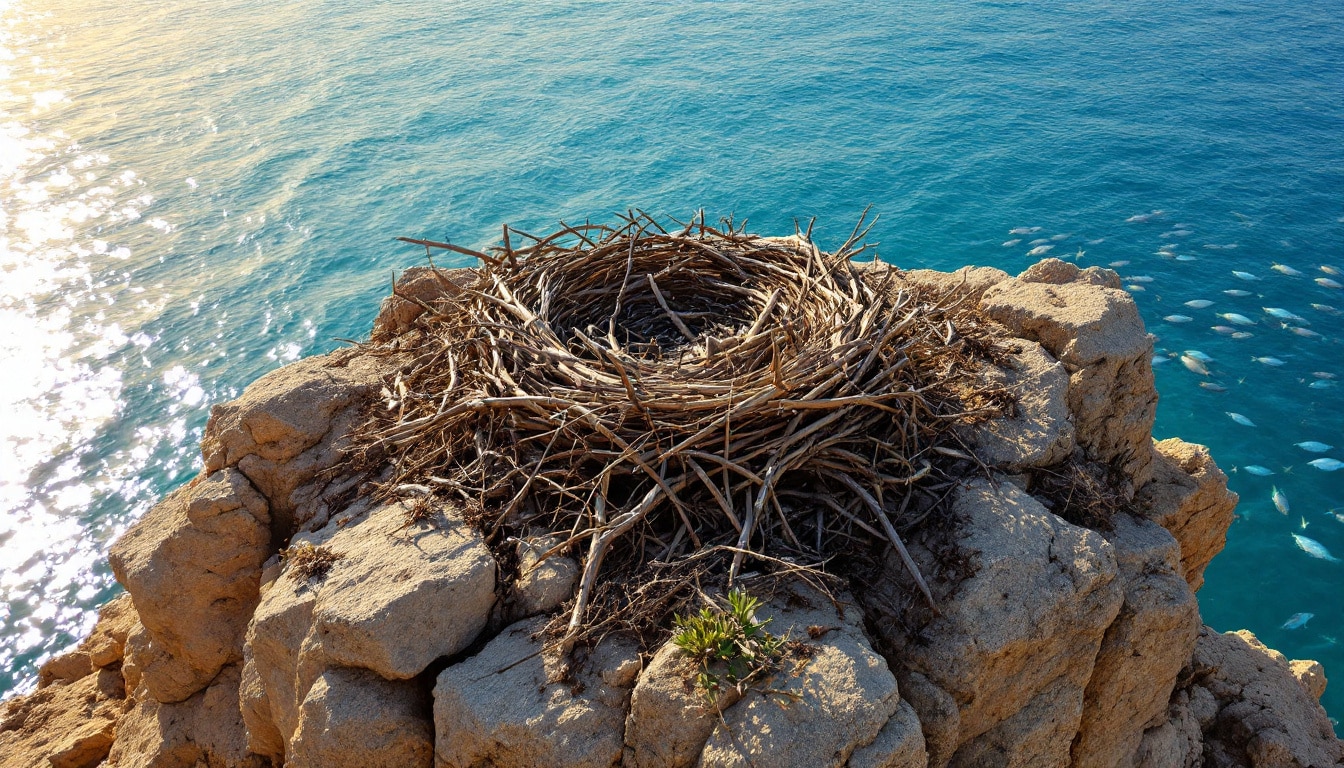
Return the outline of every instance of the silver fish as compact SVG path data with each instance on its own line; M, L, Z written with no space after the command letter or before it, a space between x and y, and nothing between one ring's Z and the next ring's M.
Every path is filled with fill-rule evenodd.
M1195 257L1190 255L1182 254L1176 256L1175 260L1179 262L1190 262L1199 260Z
M1212 363L1216 359L1198 350L1185 350L1184 354L1188 355L1196 359L1206 363Z
M1178 324L1187 323L1193 321L1193 318L1185 315L1174 314L1163 317L1163 320L1167 322Z
M1224 294L1230 296L1239 298L1253 295L1251 292L1240 289L1229 289L1223 291Z
M1226 412L1227 415L1235 422L1241 425L1249 427L1256 427L1255 423L1247 417L1241 414L1233 412Z
M1143 214L1138 214L1130 217L1125 221L1128 223L1145 223L1156 217L1160 216L1165 212L1161 210L1154 210L1149 213Z
M1271 498L1274 505L1281 514L1287 515L1290 510L1290 506L1286 496L1275 487L1273 485Z
M1041 227L1019 227L1009 230L1009 235L1020 235L1033 234L1040 231Z
M1253 475L1264 477L1275 474L1273 471L1260 465L1246 465L1241 468Z
M1292 312L1285 309L1274 307L1261 307L1264 312L1278 319L1299 322L1307 324L1306 320Z
M1111 262L1108 266L1112 268L1119 268L1127 266L1131 263L1129 260L1119 260Z
M1296 534L1291 534L1298 546L1311 557L1337 563L1342 561L1330 554L1324 545L1310 538Z
M1137 276L1133 276L1126 278L1129 281L1135 283L1143 283L1145 284L1154 282L1155 278L1145 275L1141 275Z
M1048 238L1038 238L1030 241L1029 245L1035 246L1051 242Z
M1167 239L1173 237L1184 237L1193 233L1187 229L1178 229L1160 234L1160 238Z
M1284 365L1285 361L1275 357L1269 356L1264 356L1262 357L1253 357L1252 360L1268 366L1277 367Z
M1059 242L1067 239L1072 237L1072 233L1063 233L1051 236L1050 240L1055 242Z
M1236 329L1230 326L1222 325L1212 326L1211 329L1223 335L1231 335L1237 333Z
M1328 472L1333 472L1344 467L1344 462L1329 457L1325 457L1308 462L1308 464L1320 470Z
M1231 334L1231 338L1236 339L1245 339L1253 337L1255 335L1252 333L1239 331Z
M1293 630L1304 627L1310 619L1314 617L1314 614L1306 612L1300 612L1292 615L1281 627L1282 629Z
M1318 269L1329 274L1339 276L1344 274L1344 272L1340 268L1329 265L1321 265Z
M1335 381L1323 380L1316 380L1309 384L1309 388L1316 389L1326 389L1335 385Z
M1271 266L1271 269L1285 275L1292 276L1301 276L1303 273L1289 266L1276 263Z
M1325 379L1332 380L1337 378L1336 374L1329 372L1317 371L1312 373L1313 376L1320 379Z
M1324 304L1314 303L1311 305L1315 310L1332 315L1340 315L1341 311L1335 307Z
M1021 242L1021 238L1015 238L1004 242L1002 244L1003 247L1011 247L1016 245Z
M1259 281L1262 279L1254 274L1242 271L1233 271L1232 274L1237 278L1248 281Z
M1197 359L1183 354L1180 359L1183 365L1189 370L1194 373L1206 376L1210 374L1208 369L1204 363Z
M1330 278L1316 278L1314 282L1324 287L1332 289L1344 289L1344 285Z
M1215 392L1227 392L1226 388L1213 382L1203 381L1198 384L1199 386L1204 389Z
M1324 453L1332 449L1333 446L1317 441L1306 441L1293 444L1303 450L1314 453Z
M1306 338L1324 338L1321 334L1311 329L1294 326L1293 327L1283 326L1296 335Z
M1144 292L1147 290L1144 286L1136 284L1125 284L1125 289L1131 292Z
M1040 245L1028 251L1027 256L1037 256L1044 255L1055 247L1052 245Z
M1238 313L1221 313L1216 316L1234 324L1246 326L1255 325L1256 322L1245 316Z

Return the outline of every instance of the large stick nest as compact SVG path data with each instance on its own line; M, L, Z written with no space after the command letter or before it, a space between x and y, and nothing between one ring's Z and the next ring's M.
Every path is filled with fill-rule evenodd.
M389 403L363 435L367 455L390 456L396 475L387 487L459 494L475 503L474 523L500 553L512 536L554 533L562 542L549 551L579 554L583 574L567 620L567 641L603 627L666 619L670 595L709 571L739 579L748 559L760 570L819 568L832 558L872 548L876 541L895 548L929 604L934 600L901 538L929 515L955 476L975 467L952 427L1001 414L1013 404L1001 392L987 392L975 373L996 350L990 326L957 292L940 294L908 284L897 269L858 266L864 220L834 253L821 252L807 231L783 239L749 235L729 221L715 229L699 218L671 232L643 214L630 214L618 226L582 225L539 238L505 228L504 244L485 255L466 283L444 279L448 296L427 308L410 343L413 360L388 383ZM665 582L670 586L650 597L648 585Z

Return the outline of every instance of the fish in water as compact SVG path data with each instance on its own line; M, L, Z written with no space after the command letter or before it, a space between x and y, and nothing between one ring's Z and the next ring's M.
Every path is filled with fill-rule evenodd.
M1255 423L1247 417L1239 413L1231 412L1226 412L1227 415L1235 422L1241 425L1249 427L1256 427Z
M1055 247L1052 245L1040 245L1028 251L1027 256L1040 256L1046 254Z
M1344 289L1344 284L1339 283L1339 282L1329 278L1316 278L1314 282L1324 287L1332 289Z
M1040 231L1041 227L1019 227L1009 230L1009 235L1020 235L1033 234Z
M1296 335L1306 338L1324 338L1321 334L1311 329L1299 327L1290 327L1285 324L1284 327Z
M1300 612L1294 614L1282 625L1281 629L1292 630L1304 627L1310 619L1314 617L1314 614L1307 612Z
M1051 242L1048 238L1038 238L1030 241L1029 245L1036 246Z
M1119 268L1127 266L1131 263L1129 260L1119 260L1111 262L1108 266L1112 268Z
M1207 244L1203 246L1205 249L1218 250L1229 250L1238 248L1240 246L1234 242L1230 244Z
M1238 313L1221 313L1216 316L1236 325L1250 326L1256 324L1254 321L1247 317Z
M1276 263L1271 266L1271 269L1287 276L1301 276L1303 273L1289 266Z
M1050 238L1051 241L1058 242L1065 240L1072 237L1072 233L1062 233L1053 235Z
M1135 283L1141 283L1145 284L1154 282L1155 278L1145 275L1139 275L1126 278L1129 281Z
M1253 357L1252 360L1267 366L1276 367L1283 366L1286 362L1276 357L1268 356L1263 356L1261 357Z
M1329 274L1339 276L1344 274L1344 270L1330 265L1321 265L1318 269Z
M1204 389L1215 392L1227 392L1226 388L1213 382L1203 381L1198 384L1199 386Z
M1157 217L1160 217L1165 212L1162 210L1154 210L1149 213L1143 214L1138 214L1130 217L1125 221L1128 223L1145 223Z
M1271 316L1281 320L1288 320L1308 324L1306 320L1298 315L1285 309L1273 307L1262 307L1263 311Z
M1178 229L1171 231L1160 234L1160 238L1167 239L1173 237L1185 237L1192 234L1191 230L1185 229Z
M1211 375L1204 362L1188 355L1182 355L1180 359L1183 365L1192 372L1201 375Z
M1179 262L1189 262L1198 260L1196 257L1188 255L1182 254L1176 256L1175 260Z
M1241 468L1253 475L1264 477L1275 474L1273 471L1260 465L1246 465Z
M1276 509L1282 514L1287 515L1290 510L1290 505L1285 495L1272 485L1272 490L1271 499Z
M1222 325L1212 326L1211 329L1223 335L1231 335L1237 333L1236 329L1230 326Z
M1184 354L1188 355L1196 359L1206 363L1212 363L1216 359L1198 350L1185 350Z
M1337 563L1341 561L1329 553L1325 546L1318 542L1310 538L1296 534L1291 534L1298 546L1305 552L1312 557Z
M1186 301L1183 305L1195 309L1203 309L1213 305L1213 301L1201 299Z
M1337 378L1336 374L1329 372L1317 371L1312 373L1313 376L1317 378L1322 379L1332 380Z
M1131 292L1143 292L1147 290L1144 286L1135 284L1125 284L1125 289Z
M1293 444L1303 450L1314 453L1324 453L1332 449L1333 446L1317 441L1306 441Z
M1261 278L1253 274L1242 271L1233 271L1232 274L1238 278L1247 281L1260 281Z
M1309 384L1309 388L1316 389L1326 389L1334 386L1335 382L1327 380L1317 380Z
M1322 471L1333 472L1344 467L1344 462L1329 457L1325 457L1308 462L1308 464Z
M1224 294L1230 296L1238 298L1252 296L1251 292L1240 289L1229 289L1223 291Z
M1174 314L1163 317L1163 320L1167 322L1179 324L1193 321L1193 318L1185 315Z
M1011 247L1016 245L1021 242L1021 238L1015 238L1004 242L1002 244L1003 247Z
M1254 336L1254 334L1247 332L1234 332L1231 336L1231 338L1236 339L1243 339L1250 338Z
M1164 356L1159 356L1155 355L1151 360L1151 364L1155 366L1167 363L1171 358Z

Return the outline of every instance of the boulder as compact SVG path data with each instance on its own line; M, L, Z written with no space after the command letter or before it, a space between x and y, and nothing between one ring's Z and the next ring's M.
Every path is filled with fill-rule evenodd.
M1138 748L1148 727L1163 720L1180 672L1192 651L1201 626L1197 602L1180 567L1180 548L1170 533L1150 520L1120 514L1114 520L1114 529L1105 535L1115 552L1124 599L1119 615L1106 632L1085 692L1082 723L1072 748L1072 765L1078 768L1112 768L1126 764Z
M223 669L209 687L182 702L162 703L138 689L134 706L122 716L116 730L116 739L106 764L118 768L192 768L205 764L213 768L269 768L270 761L249 752L244 727L238 707L239 665L231 664Z
M432 306L434 302L458 292L459 284L464 284L473 276L468 269L438 269L430 267L411 267L404 271L394 285L393 294L383 299L372 329L372 340L376 342L386 342L407 331L424 312L425 305Z
M952 513L960 521L954 546L969 558L975 573L954 584L932 579L938 610L921 629L902 617L907 596L915 592L898 559L890 557L887 573L864 598L889 660L902 668L902 679L920 678L921 685L909 695L929 743L930 765L971 765L993 753L1003 766L1067 764L1072 740L1081 725L1084 693L1106 631L1119 612L1124 598L1113 547L1098 533L1074 526L1047 511L1040 503L1012 484L975 480L962 484L952 501ZM911 555L927 576L937 573L938 558L920 542L910 543ZM955 717L948 711L955 702Z
M1218 702L1208 690L1196 684L1174 691L1164 722L1147 730L1132 762L1135 768L1201 768L1204 764L1203 731L1212 725L1219 708Z
M295 768L327 768L344 765L366 768L427 768L433 764L434 752L429 696L416 681L389 681L365 670L339 668L326 671L316 679L300 707L299 724L285 765Z
M1315 700L1319 700L1326 689L1327 681L1323 667L1319 662L1312 660L1292 660L1289 664L1293 676L1308 694Z
M1252 768L1277 768L1281 766L1335 766L1344 760L1344 743L1336 738L1331 723L1321 706L1298 682L1283 655L1262 645L1254 635L1244 630L1223 635L1205 627L1198 639L1188 675L1211 693L1219 708L1204 732L1204 754L1206 767L1245 766Z
M927 768L928 757L919 719L916 712L909 702L901 700L897 710L879 732L873 742L855 749L847 764L847 768Z
M382 374L395 364L351 349L305 359L272 371L249 386L239 398L213 407L201 442L206 474L213 474L227 467L237 467L268 500L275 520L274 540L277 546L321 511L311 504L300 511L302 501L315 501L328 482L318 475L339 463L352 430L363 421L363 406L379 389Z
M1070 374L1067 402L1074 421L1077 442L1093 460L1119 467L1137 490L1149 479L1151 455L1149 447L1157 400L1151 365L1152 343L1130 295L1113 284L1113 274L1105 270L1087 271L1057 260L1047 260L1014 278L987 288L981 300L982 311L1020 337L1036 341L1064 365Z
M1074 431L1065 397L1069 384L1069 376L1064 367L1035 342L1018 340L1009 356L1010 364L1008 368L989 367L981 374L985 385L1001 387L1013 393L1016 399L1015 415L995 419L963 428L963 435L979 459L986 464L1010 472L1054 464L1067 458L1074 448Z
M115 576L131 595L135 610L149 637L138 665L151 695L163 702L179 702L208 685L224 665L241 660L243 635L257 600L261 566L272 551L268 504L241 473L227 468L179 488L152 509L113 545L109 557Z
M531 766L565 766L569 768L609 768L622 759L622 734L629 694L641 666L636 646L611 637L592 650L587 660L568 670L555 654L543 652L542 619L533 619L508 626L478 654L442 671L434 688L435 765L444 768L487 765L496 768L527 768Z
M1154 443L1153 460L1153 479L1135 498L1136 505L1148 517L1172 533L1180 546L1183 573L1192 590L1197 591L1203 583L1204 569L1225 546L1227 530L1233 519L1238 496L1227 489L1227 477L1217 466L1205 447L1173 438Z
M539 557L549 549L560 542L559 538L552 535L518 541L517 552L519 575L514 585L511 617L516 620L550 612L558 608L573 596L579 579L579 566L574 558L557 554L539 562Z
M718 723L719 712L741 699L738 690L729 686L720 695L715 707L711 707L694 684L698 669L697 664L673 643L667 642L657 650L641 674L632 692L624 734L626 749L623 768L688 768L696 763L706 742Z
M365 668L388 680L405 680L420 674L435 661L467 649L486 625L495 601L495 562L481 540L454 509L435 501L429 515L411 523L407 507L399 502L377 507L361 515L341 516L316 533L296 535L296 543L320 547L339 556L324 574L297 580L287 569L267 584L247 634L241 703L253 750L280 761L301 724L303 706L314 684L325 671L337 667Z
M770 600L757 614L771 620L767 631L796 639L801 646L785 655L784 667L763 686L750 688L740 701L725 709L702 749L697 765L704 767L769 765L784 768L844 767L860 748L859 765L921 766L925 760L922 734L907 713L902 712L897 682L883 658L872 649L862 628L862 612L844 595L838 605L812 590L796 587Z
M125 697L125 689L120 675L114 670L103 669L71 681L55 680L29 695L17 697L6 702L0 714L0 763L7 768L90 768L101 763L112 747Z

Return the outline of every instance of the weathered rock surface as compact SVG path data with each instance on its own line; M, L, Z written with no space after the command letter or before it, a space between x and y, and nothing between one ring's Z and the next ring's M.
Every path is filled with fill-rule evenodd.
M1201 624L1196 600L1180 567L1180 548L1170 533L1150 520L1121 515L1116 518L1114 530L1106 536L1115 551L1124 598L1119 616L1108 628L1085 692L1083 719L1071 751L1072 764L1080 768L1111 768L1127 764L1141 743L1146 728L1161 721L1179 673L1192 652Z
M1082 722L1084 694L1106 631L1122 607L1123 597L1113 546L1097 533L1071 525L1047 511L1035 499L1011 484L976 480L959 489L952 510L963 519L958 546L973 555L978 571L959 585L942 585L941 611L915 636L891 615L878 611L877 628L886 644L889 659L927 682L911 699L923 723L932 765L975 765L992 752L1012 766L1068 764L1071 743ZM935 556L916 544L910 552L925 573L935 572ZM950 724L947 704L949 699L956 704L955 724ZM894 579L878 588L898 589ZM899 596L891 596L887 604L899 604ZM940 705L920 711L929 702Z
M1003 369L991 367L984 374L984 382L1011 391L1016 397L1016 413L1009 417L995 419L966 428L965 435L980 460L987 464L1010 472L1054 464L1068 458L1074 447L1074 429L1069 413L1066 398L1070 378L1064 367L1034 342L1021 340L1016 343L1018 351L1011 355L1011 367Z
M1227 529L1231 525L1238 496L1227 489L1227 476L1215 465L1206 447L1172 438L1154 443L1153 480L1136 496L1135 503L1151 519L1171 532L1180 544L1183 573L1193 591L1203 585L1203 573L1209 562L1225 546Z
M412 768L432 766L434 749L429 697L415 681L389 681L365 670L337 668L326 671L312 685L300 708L299 724L286 765L295 768L322 768L339 765L357 765L363 768Z
M513 587L513 602L511 615L515 620L551 612L573 596L579 580L579 564L571 557L557 554L540 561L541 556L550 548L560 543L559 537L545 536L517 542L519 576Z
M1014 334L1038 342L1065 366L1070 375L1067 399L1079 443L1091 458L1106 464L1116 463L1131 480L1134 491L1146 484L1151 474L1151 431L1158 401L1151 370L1152 344L1133 300L1108 270L1084 269L1049 258L1011 280L1000 282L985 291L980 304L987 315L1009 328Z
M334 666L367 669L389 680L409 679L423 672L434 660L455 654L469 646L485 626L495 601L495 562L478 537L453 510L439 504L422 521L411 523L403 503L381 506L342 526L343 516L317 533L300 535L295 541L316 545L339 555L326 574L302 581L285 574L268 583L247 635L242 708L254 750L280 760L301 724L304 703L318 678Z
M593 768L617 765L622 757L622 733L629 694L641 666L636 647L617 641L600 644L588 660L570 675L565 674L558 659L542 652L542 640L535 637L545 622L533 619L507 627L477 655L448 668L439 675L434 689L435 765L444 768L487 765L502 768L549 765Z
M241 660L243 634L257 601L261 566L270 553L270 518L267 502L241 473L228 468L176 490L137 522L113 547L109 558L117 578L127 589L149 638L137 665L150 694L162 702L181 701L207 686L224 665Z
M411 267L404 271L395 284L394 293L383 300L378 314L373 323L372 336L373 341L389 341L411 328L414 321L422 315L426 306L445 296L456 294L459 282L467 280L469 271L464 269L436 269L428 267Z
M56 682L33 693L7 702L0 716L0 764L7 768L90 768L101 763L112 747L126 692L120 676L113 670L103 670L70 682Z

